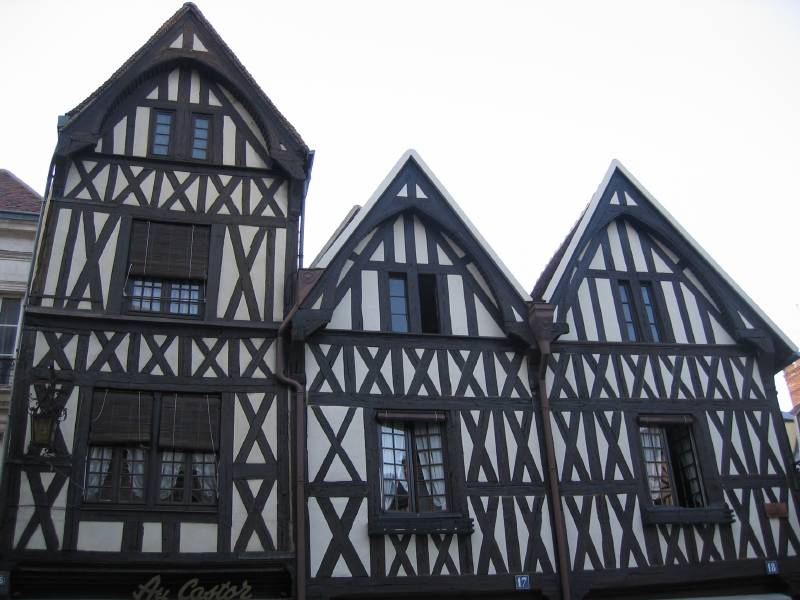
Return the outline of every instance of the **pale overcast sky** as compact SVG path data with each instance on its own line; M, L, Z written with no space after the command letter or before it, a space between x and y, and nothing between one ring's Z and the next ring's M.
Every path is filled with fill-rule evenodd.
M404 150L415 147L523 285L529 289L599 184L612 158L618 158L792 339L800 341L800 276L795 272L800 186L800 2L785 0L653 2L367 1L248 2L200 0L196 3L270 97L317 154L307 204L306 265L350 206L364 203ZM5 82L0 99L0 163L42 193L55 140L57 116L71 109L103 82L182 4L176 1L139 0L135 2L0 0L0 64ZM785 386L779 377L778 390L787 408Z

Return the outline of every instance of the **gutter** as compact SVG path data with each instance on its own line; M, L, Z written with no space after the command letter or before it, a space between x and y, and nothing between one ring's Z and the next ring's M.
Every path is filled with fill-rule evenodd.
M551 342L553 338L553 321L555 306L541 302L533 302L529 307L528 321L534 335L539 351L538 387L540 392L540 410L544 436L548 474L548 489L554 524L556 549L561 593L562 600L571 600L570 579L570 570L558 472L553 439L549 399L547 392L545 377L548 359L551 354Z

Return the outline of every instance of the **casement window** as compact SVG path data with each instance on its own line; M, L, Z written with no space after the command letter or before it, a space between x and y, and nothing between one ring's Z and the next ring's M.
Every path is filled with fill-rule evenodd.
M21 305L21 298L16 297L0 297L0 385L4 385L9 383L12 375L15 355L14 355L16 343Z
M175 113L171 111L154 111L154 117L153 130L151 142L151 154L158 156L170 156L174 138L175 120Z
M460 485L458 478L448 467L447 411L424 411L380 410L375 413L375 444L368 442L368 447L375 447L375 456L371 461L375 474L369 478L372 497L368 531L369 535L442 533L469 534L474 530L473 520L466 515L465 497L455 496L452 487Z
M394 332L407 332L416 330L422 333L440 333L437 282L436 274L421 273L413 276L402 273L389 275L389 293L390 329ZM413 277L415 295L418 302L412 305L414 312L412 317L409 301L409 277Z
M214 124L213 115L188 113L183 111L154 110L152 114L150 142L150 156L156 158L174 158L182 160L187 159L203 161L207 161L212 158L212 143Z
M619 280L617 284L618 299L621 312L621 322L624 340L632 342L641 341L658 343L663 340L658 310L652 284L650 282Z
M389 513L404 512L408 513L443 512L448 510L444 441L444 416L440 413L417 414L384 412L379 417L379 430L381 457L381 482L382 510Z
M209 506L217 503L220 415L220 398L214 394L160 393L103 389L95 391L92 403L84 500L89 503L128 503L154 506L161 505Z
M670 507L697 508L707 506L699 464L698 455L692 433L691 418L684 416L656 416L650 417L640 416L639 427L644 468L650 500L653 506Z
M201 317L204 312L210 228L204 226L162 223L147 221L133 221L126 286L126 308L131 311L195 317Z
M193 159L204 160L208 159L209 153L210 133L212 120L210 116L206 115L192 115L192 137L191 156Z

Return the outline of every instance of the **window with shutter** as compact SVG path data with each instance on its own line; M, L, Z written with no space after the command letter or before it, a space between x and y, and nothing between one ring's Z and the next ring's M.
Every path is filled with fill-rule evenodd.
M95 392L92 403L84 499L90 503L135 503L147 505L176 504L191 506L215 505L217 501L217 478L220 426L220 396L215 394L145 392L103 389ZM147 482L156 482L158 489L148 489Z
M166 223L147 221L134 221L132 227L126 287L126 306L130 311L157 313L195 317L202 316L204 307L210 231L207 226Z

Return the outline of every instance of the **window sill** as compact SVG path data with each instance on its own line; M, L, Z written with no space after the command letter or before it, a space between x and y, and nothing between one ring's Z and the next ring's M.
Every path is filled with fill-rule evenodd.
M735 520L732 509L725 504L721 506L712 506L700 508L688 508L680 507L668 508L651 506L642 508L642 519L644 524L648 525L671 524L719 524L730 523Z
M384 514L370 519L368 531L369 536L377 536L391 534L471 534L474 530L473 519L458 513L413 513L393 515Z
M216 514L218 511L218 505L192 505L166 504L148 505L144 503L126 503L94 502L84 501L80 508L85 511L136 511L144 513L177 513Z

